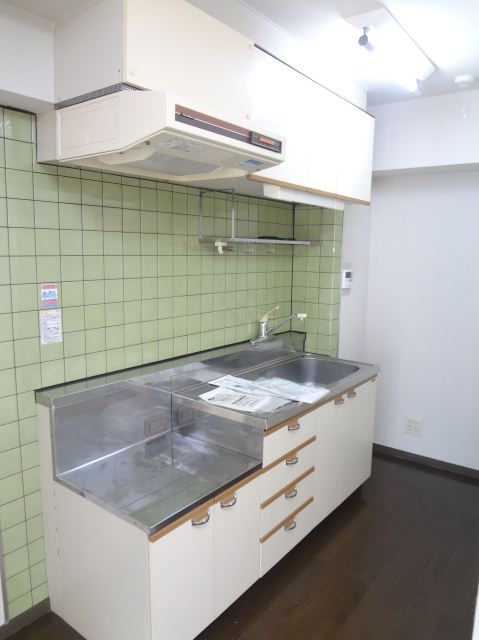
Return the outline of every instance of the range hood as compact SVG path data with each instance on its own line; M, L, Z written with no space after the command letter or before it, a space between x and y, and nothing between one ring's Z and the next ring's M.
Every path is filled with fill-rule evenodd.
M38 161L57 162L109 172L177 182L189 182L239 178L260 170L277 165L284 160L284 139L246 123L230 123L167 92L139 91L122 91L42 114L38 118Z

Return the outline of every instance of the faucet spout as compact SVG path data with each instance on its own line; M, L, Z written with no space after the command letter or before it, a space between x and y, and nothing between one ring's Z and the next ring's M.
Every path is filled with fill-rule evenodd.
M273 334L276 330L288 322L295 318L299 319L302 323L307 318L307 314L303 313L297 313L289 316L282 320L273 327L269 328L268 325L268 314L264 314L259 321L259 334L257 338L250 341L253 345L259 342L275 339L275 337Z
M287 317L278 323L273 327L267 329L266 334L268 336L270 335L280 327L282 326L297 316L293 314Z

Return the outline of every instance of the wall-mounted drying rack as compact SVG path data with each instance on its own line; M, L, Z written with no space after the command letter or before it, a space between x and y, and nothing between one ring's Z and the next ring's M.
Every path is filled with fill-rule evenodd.
M231 235L225 237L204 235L203 230L203 195L211 192L210 190L200 191L199 198L199 242L214 244L218 250L218 253L223 254L224 251L233 250L229 245L234 244L244 244L249 245L260 244L272 246L275 245L316 245L320 243L316 241L274 238L258 238L240 237L236 235L236 223L235 190L224 190L221 192L231 195L231 213L230 217L231 229Z

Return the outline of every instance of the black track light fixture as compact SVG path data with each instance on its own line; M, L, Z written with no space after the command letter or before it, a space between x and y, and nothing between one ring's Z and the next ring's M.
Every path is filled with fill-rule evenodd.
M363 27L363 34L359 37L358 42L360 46L365 48L366 50L371 52L374 48L372 44L370 43L368 35L367 36L369 29L368 27Z

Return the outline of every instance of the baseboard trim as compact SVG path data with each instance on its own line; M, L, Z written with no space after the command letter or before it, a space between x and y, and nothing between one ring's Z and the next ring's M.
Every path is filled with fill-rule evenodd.
M5 640L28 625L34 622L41 617L51 611L50 601L48 597L47 599L45 599L11 620L5 625L0 628L0 640Z
M409 452L386 446L374 443L373 446L373 453L393 458L404 461L411 462L427 467L477 481L479 483L479 470L461 466L431 458L415 454Z

